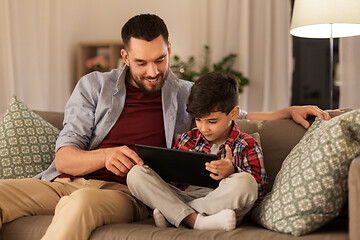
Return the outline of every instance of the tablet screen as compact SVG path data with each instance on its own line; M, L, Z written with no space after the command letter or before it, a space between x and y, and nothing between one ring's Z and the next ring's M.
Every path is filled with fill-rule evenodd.
M173 182L200 186L214 188L218 186L219 181L213 179L209 176L210 172L205 169L205 163L218 159L217 155L196 152L149 146L136 144L135 147L138 154L141 157L145 164L152 168L165 182Z

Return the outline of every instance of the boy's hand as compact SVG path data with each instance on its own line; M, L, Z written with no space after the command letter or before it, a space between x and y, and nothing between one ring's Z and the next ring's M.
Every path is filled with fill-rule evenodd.
M233 167L232 160L232 153L230 148L227 144L225 147L226 152L226 156L225 159L222 159L209 162L205 164L206 166L206 170L207 170L211 172L210 177L216 180L220 180L227 177L235 172L234 165Z

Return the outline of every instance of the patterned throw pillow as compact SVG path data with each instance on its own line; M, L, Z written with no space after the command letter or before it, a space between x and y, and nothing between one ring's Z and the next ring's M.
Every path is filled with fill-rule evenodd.
M298 236L311 232L319 228L337 216L340 212L343 206L347 196L347 180L349 167L352 159L358 155L360 150L360 110L354 110L327 121L320 119L316 119L300 141L290 153L284 161L282 166L275 180L272 191L267 195L259 206L254 211L252 217L255 222L271 230Z
M0 122L0 179L23 178L32 177L47 168L54 158L55 143L59 132L59 130L33 112L23 103L14 96L11 100L9 107Z

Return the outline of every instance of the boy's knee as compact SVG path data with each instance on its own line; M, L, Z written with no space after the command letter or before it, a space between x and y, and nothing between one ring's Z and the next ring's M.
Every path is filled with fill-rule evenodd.
M234 174L234 178L233 180L237 182L232 186L239 186L235 189L239 190L237 191L240 196L244 196L244 195L248 196L249 201L255 201L258 197L258 185L255 179L251 174L243 172L236 174Z
M128 172L127 177L127 183L128 185L131 184L141 183L144 178L148 175L149 167L145 165L145 166L136 165L131 168L132 169Z

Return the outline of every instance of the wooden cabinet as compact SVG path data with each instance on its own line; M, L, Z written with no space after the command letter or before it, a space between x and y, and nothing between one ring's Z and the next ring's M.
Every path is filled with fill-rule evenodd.
M110 71L111 69L118 68L123 66L123 61L120 52L123 47L123 43L120 41L96 41L92 42L80 42L78 46L77 67L77 81L86 74L91 72L95 70L104 71Z

